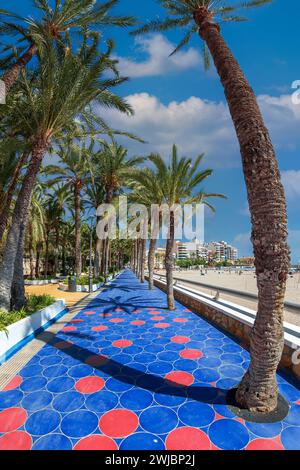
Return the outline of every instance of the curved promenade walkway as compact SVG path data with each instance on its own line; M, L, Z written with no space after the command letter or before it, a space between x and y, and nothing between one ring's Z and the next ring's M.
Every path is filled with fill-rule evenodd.
M166 310L166 295L157 289L150 292L145 284L141 285L130 271L126 271L57 333L44 332L45 345L0 393L0 449L91 449L122 450L145 449L156 450L237 449L300 449L300 392L297 386L278 374L281 392L291 404L290 414L283 422L274 424L254 424L235 417L227 408L225 402L226 391L238 383L248 365L250 355L230 337L178 303L175 313Z

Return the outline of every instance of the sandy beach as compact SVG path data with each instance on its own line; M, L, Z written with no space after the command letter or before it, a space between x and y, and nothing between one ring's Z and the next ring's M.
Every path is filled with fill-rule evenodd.
M250 293L257 294L256 279L253 272L244 272L240 275L234 272L218 271L208 270L205 275L201 275L200 271L196 270L192 271L187 270L177 271L174 272L174 278L182 280L194 281L197 283L207 284L214 287L206 287L195 284L188 283L189 286L210 295L215 295L218 288L227 288ZM289 277L287 284L287 288L285 300L289 302L300 304L300 273L296 273ZM236 294L221 292L220 296L222 299L230 301L255 310L257 309L257 300ZM286 307L284 320L300 326L300 311ZM156 274L165 275L165 271L156 271Z

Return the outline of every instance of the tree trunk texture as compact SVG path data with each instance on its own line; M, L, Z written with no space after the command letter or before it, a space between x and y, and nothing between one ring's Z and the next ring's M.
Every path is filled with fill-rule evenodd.
M18 180L22 169L27 158L27 154L23 153L20 158L17 164L11 181L8 188L6 196L1 208L0 219L0 241L2 240L7 224L11 208L11 205Z
M32 150L32 156L16 202L11 225L7 238L6 244L4 249L2 262L0 266L0 307L8 311L10 307L11 291L13 278L15 261L17 253L20 234L20 221L22 220L26 223L30 206L32 191L37 175L40 169L44 154L46 153L49 144L44 139L40 138L35 141Z
M36 257L35 274L35 278L39 279L40 275L40 259L42 248L42 243L40 242L37 243L36 253Z
M194 16L200 28L200 35L205 41L210 51L222 83L239 142L251 216L252 228L252 242L254 251L258 290L258 311L251 335L251 362L248 370L238 388L236 399L241 406L253 411L270 412L276 408L278 399L278 389L276 377L276 371L281 358L284 343L283 320L284 299L290 260L287 239L287 220L285 196L274 149L257 103L255 95L233 55L220 34L220 27L200 16Z
M30 279L33 279L34 277L34 263L33 258L34 254L33 245L33 230L32 225L30 222L28 229L29 243L28 247L29 251L30 273Z
M145 281L145 261L146 245L146 241L145 239L141 239L140 244L141 242L141 250L140 269L140 279L143 284Z
M55 249L54 268L54 276L55 278L59 270L59 226L56 226L55 231Z
M20 228L20 232L18 248L14 266L14 272L12 285L11 292L11 310L19 310L26 305L27 301L25 294L24 275L23 267L24 253L24 248L25 234L26 228L23 222Z
M22 69L23 68L29 63L32 58L37 52L37 46L33 44L28 48L28 49L16 62L3 76L2 79L5 84L6 89L6 93L8 93L13 85L16 81Z
M156 241L158 241L154 238L151 238L149 247L148 260L149 281L149 288L151 291L154 287L154 271L155 259Z
M134 243L134 272L137 276L137 265L138 249L138 240L135 240Z
M137 270L136 274L139 279L140 279L140 273L141 261L140 263L141 255L141 241L139 237L137 240L137 263L136 270Z
M175 310L174 300L173 279L173 265L174 261L173 259L174 243L175 229L174 212L170 210L170 225L168 237L166 245L166 255L165 259L166 271L167 293L168 310Z
M82 272L82 265L81 242L81 182L77 180L74 187L75 209L75 272L76 276L80 277Z
M48 276L49 266L49 239L50 231L49 229L49 233L47 229L47 232L45 242L45 255L44 272L44 276L45 280Z

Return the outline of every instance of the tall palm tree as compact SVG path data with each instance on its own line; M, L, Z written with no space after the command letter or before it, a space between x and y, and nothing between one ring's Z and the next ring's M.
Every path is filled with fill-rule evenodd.
M100 176L92 174L94 175L87 187L85 192L86 194L84 201L84 204L87 209L95 212L100 205L104 202L105 196L105 191L103 182ZM102 244L103 240L100 240L97 236L95 247L95 262L94 264L95 276L99 276L101 268L102 256ZM101 217L97 216L97 225Z
M27 238L27 243L29 258L30 274L30 278L35 279L34 253L40 240L43 240L45 232L45 199L44 194L45 188L43 184L38 180L35 185L33 190L30 209L28 221Z
M144 157L137 157L127 158L128 150L114 141L110 143L103 142L99 152L95 154L94 161L99 165L95 172L99 174L103 182L105 193L105 204L111 204L115 195L120 190L122 186L128 184L131 179L132 172L136 169L136 166L144 161ZM109 240L107 237L104 241L103 266L104 275L108 275L108 266Z
M70 47L70 36L79 32L83 32L97 30L101 27L110 26L117 26L122 27L135 24L133 17L126 17L112 16L110 13L111 9L117 5L120 0L110 0L105 2L97 3L93 0L78 0L74 1L66 0L56 0L52 2L49 0L35 0L36 14L30 17L23 17L15 13L2 9L0 11L0 33L14 38L14 46L4 46L3 50L4 56L1 62L2 67L6 67L7 69L2 78L6 86L6 92L8 92L18 77L20 72L44 46L46 41L50 39L57 42L62 43L68 48Z
M238 403L249 410L268 413L276 409L278 401L278 389L276 373L282 354L284 342L283 319L284 299L290 262L288 242L287 216L285 195L274 149L268 131L265 126L255 95L238 63L221 35L220 22L240 21L245 19L235 15L235 10L263 6L272 0L251 0L241 3L238 7L218 0L159 0L170 16L161 21L154 21L139 29L136 33L167 30L176 27L185 28L185 36L174 53L188 42L193 33L199 34L205 45L207 58L207 50L211 54L222 84L239 141L252 225L252 242L254 251L258 290L258 311L251 335L251 360L249 368L239 386L236 396Z
M134 193L130 195L130 201L142 204L150 211L153 204L157 205L159 208L163 203L163 194L160 187L160 184L157 173L153 168L146 168L138 171L133 174L133 183ZM153 226L150 232L150 238L148 256L149 289L152 290L154 286L154 273L155 255L157 240L159 233L159 226ZM160 210L158 215L160 219Z
M11 206L22 169L27 159L27 152L23 149L21 144L18 140L9 138L10 139L3 139L0 144L0 153L1 157L0 164L0 242L2 240L7 224L9 218Z
M157 184L160 189L162 201L169 206L170 216L165 260L166 271L168 308L174 311L173 273L176 214L176 207L186 204L198 204L203 203L213 210L213 207L208 203L207 198L212 197L225 197L220 194L205 193L199 186L205 179L212 175L212 170L210 169L199 171L198 168L203 158L203 154L198 156L193 163L191 158L182 157L179 159L176 145L173 145L171 158L168 165L159 154L152 154L149 158L154 165L156 173Z
M27 218L33 186L41 167L43 158L53 143L63 139L68 132L74 133L79 120L89 126L103 124L103 120L92 113L90 107L91 103L106 107L112 107L124 112L130 113L131 109L124 100L112 93L111 89L125 80L119 77L103 78L103 74L115 64L110 58L111 50L110 45L106 54L99 54L97 46L98 40L90 46L84 43L78 52L64 55L55 47L49 44L48 53L44 55L39 64L38 72L35 76L33 85L32 78L23 73L23 92L17 107L15 102L9 100L4 106L7 112L12 112L12 106L16 116L15 128L28 129L31 135L31 158L17 199L0 269L0 307L8 310L10 303L10 292L20 232L20 220Z
M57 182L62 182L66 191L71 191L74 196L75 233L75 274L80 277L82 270L81 245L81 220L82 198L82 190L87 186L91 179L93 170L92 165L91 156L85 145L80 145L73 143L65 147L62 147L57 153L61 160L61 164L48 166L46 170L48 175L56 175L56 179L52 180L49 184L53 184Z

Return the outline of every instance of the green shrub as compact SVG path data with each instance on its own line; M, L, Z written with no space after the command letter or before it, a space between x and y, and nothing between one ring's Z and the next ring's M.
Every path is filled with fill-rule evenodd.
M78 280L76 281L78 286L89 285L89 277L88 275L84 275L76 279ZM93 277L93 284L96 284L104 282L104 278L103 276ZM68 285L69 280L67 278L63 283L64 285Z
M20 310L14 310L10 312L7 312L3 310L0 310L0 331L6 331L7 327L12 324L54 303L55 302L55 298L49 295L32 295L27 297L27 305Z

